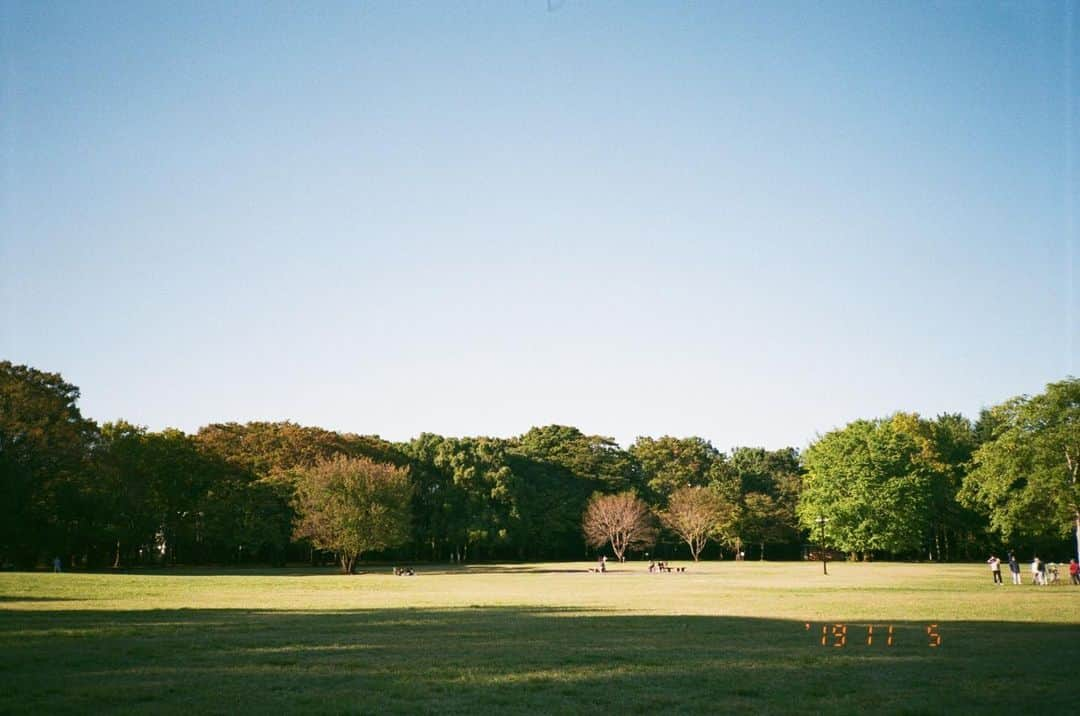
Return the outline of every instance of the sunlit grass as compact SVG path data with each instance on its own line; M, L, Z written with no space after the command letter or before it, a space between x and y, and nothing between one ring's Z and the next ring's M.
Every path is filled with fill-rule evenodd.
M420 568L416 577L393 577L388 567L349 577L319 570L222 572L195 570L138 574L0 574L0 712L127 711L341 711L383 713L574 712L589 711L902 712L1028 710L1027 685L1037 681L1042 689L1069 686L1080 649L1080 587L993 586L983 565L831 564L826 578L817 563L725 563L687 565L687 573L649 574L642 563L612 565L609 574L589 574L586 564L492 565L458 568ZM849 623L847 646L820 646L821 624ZM894 624L895 645L865 644L867 624L877 633ZM929 648L925 625L939 624L942 647Z

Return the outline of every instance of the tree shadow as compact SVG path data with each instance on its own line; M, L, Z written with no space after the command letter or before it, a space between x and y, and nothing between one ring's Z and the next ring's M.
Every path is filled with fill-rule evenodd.
M559 566L532 563L514 564L501 563L495 564L484 564L447 565L420 565L415 567L418 574L442 575L451 574L559 574L588 573L595 563L582 563L578 565L568 565L564 563Z
M727 617L626 615L572 608L472 608L468 609L389 609L312 612L225 609L122 611L96 610L0 610L0 712L132 711L340 711L370 713L571 713L613 711L836 713L977 711L982 713L1031 711L1031 684L1042 694L1069 694L1080 649L1080 629L1075 625L969 621L940 624L928 634L926 623L888 623L810 624L789 620Z

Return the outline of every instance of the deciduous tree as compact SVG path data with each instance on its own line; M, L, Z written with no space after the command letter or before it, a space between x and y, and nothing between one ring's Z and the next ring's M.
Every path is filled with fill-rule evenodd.
M83 418L76 404L80 390L55 373L44 372L8 361L0 361L0 559L9 558L23 566L31 566L45 548L59 554L69 553L84 538L89 511L87 479L90 474L88 458L98 432L95 423Z
M624 561L627 549L643 548L651 545L655 542L656 532L653 518L647 504L630 491L612 495L594 495L587 505L583 520L583 529L587 544L594 547L610 544L615 555L620 561Z
M663 524L677 534L687 545L695 562L699 561L700 554L709 540L716 532L725 508L724 499L714 491L706 487L687 486L678 489L670 496L667 509L659 513Z
M353 458L341 455L318 461L314 466L302 472L297 487L298 517L294 533L296 537L309 539L315 547L336 553L345 574L352 574L357 559L365 552L390 548L408 540L409 502L412 491L407 469L373 461L367 458Z
M988 511L991 527L1007 539L1019 536L1043 537L1064 535L1074 529L1080 557L1080 379L1071 378L1048 385L1044 392L1034 397L1020 396L992 409L992 437L976 450L973 460L975 466L964 481L964 498L968 504L979 506Z
M907 432L898 428L892 418L880 420L858 420L839 430L830 432L811 445L803 455L807 471L797 511L802 525L809 530L816 529L820 517L828 519L826 536L831 546L868 558L873 550L894 553L918 550L928 530L931 496L929 476L917 464L918 445Z

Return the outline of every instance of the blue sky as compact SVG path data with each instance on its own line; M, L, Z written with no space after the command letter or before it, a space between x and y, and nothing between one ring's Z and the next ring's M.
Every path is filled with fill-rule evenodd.
M820 431L899 410L967 413L1080 371L1076 175L1080 4L1060 2L939 3L639 3L506 1L486 3L53 3L0 0L0 263L0 357L62 374L82 389L81 408L88 417L194 430L212 421L286 420L402 440L421 433L515 435L534 425L566 423L628 443L638 435L701 435L718 445L805 446Z

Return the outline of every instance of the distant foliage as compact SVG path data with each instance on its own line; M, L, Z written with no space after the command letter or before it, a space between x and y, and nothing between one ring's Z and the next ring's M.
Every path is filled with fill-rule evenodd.
M1060 546L1064 531L1075 530L1080 550L1080 388L1073 378L1049 385L1042 395L1017 397L982 412L975 423L955 413L928 419L909 413L853 422L818 439L806 450L739 447L726 454L701 437L640 437L625 451L612 438L561 425L535 427L517 437L450 437L426 433L404 443L283 422L214 423L190 435L171 429L154 432L121 420L100 426L79 414L79 389L58 375L0 361L0 565L34 566L60 555L66 564L91 567L167 564L323 562L332 557L353 565L360 556L414 560L581 559L589 548L610 544L620 557L647 545L668 556L686 545L694 559L736 554L796 556L822 539L818 519L826 519L826 546L861 556L882 555L943 560L974 557L1002 543ZM357 475L392 473L400 501L355 477L330 477L346 462ZM347 523L356 527L348 544L339 539ZM367 504L364 519L347 505Z

